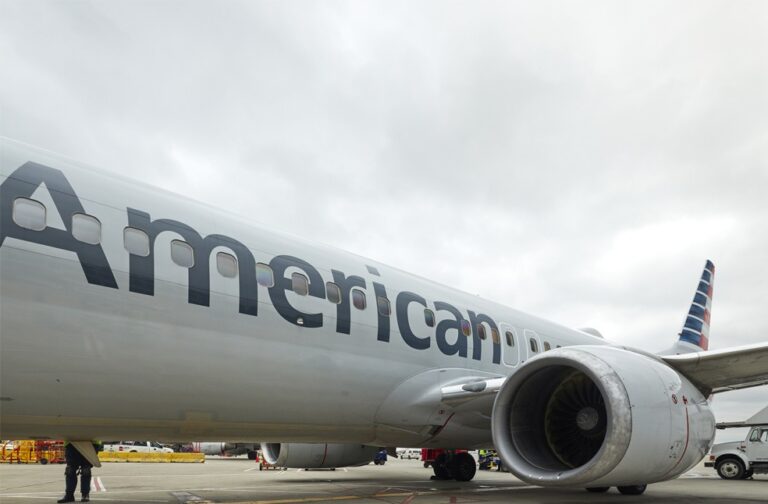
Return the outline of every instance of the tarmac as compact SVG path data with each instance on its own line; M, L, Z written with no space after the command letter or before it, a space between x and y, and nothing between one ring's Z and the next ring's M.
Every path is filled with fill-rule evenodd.
M588 493L583 489L549 489L530 486L507 473L479 471L472 482L431 481L432 469L424 469L420 461L391 459L383 466L372 465L334 470L277 470L259 471L258 464L243 458L230 459L209 459L203 464L147 463L104 463L101 468L94 468L91 501L109 503L196 503L264 504L351 503L431 504L496 503L583 503L596 504L650 502L677 503L768 503L768 475L758 475L752 480L726 481L719 478L713 470L700 466L676 480L650 485L643 496L624 496L613 489L603 494ZM0 503L7 504L54 502L64 494L64 465L17 465L1 464L0 469Z

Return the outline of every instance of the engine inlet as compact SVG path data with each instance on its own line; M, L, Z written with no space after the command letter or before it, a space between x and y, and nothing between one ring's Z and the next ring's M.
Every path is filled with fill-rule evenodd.
M558 460L570 468L578 467L588 462L599 450L605 438L607 425L607 414L603 398L597 386L581 371L573 371L561 381L552 394L546 406L544 421L544 430L548 445Z
M492 418L494 443L505 464L515 475L528 482L562 485L593 481L605 474L620 461L628 446L631 434L631 418L629 400L620 378L605 361L585 351L564 348L550 351L526 363L509 378L497 395Z

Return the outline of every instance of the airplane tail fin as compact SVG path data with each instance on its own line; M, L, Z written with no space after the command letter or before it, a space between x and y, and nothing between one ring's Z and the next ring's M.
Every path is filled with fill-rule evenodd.
M679 335L679 339L675 347L674 353L687 353L708 350L710 325L710 317L712 305L713 286L715 267L711 261L707 260L682 329Z

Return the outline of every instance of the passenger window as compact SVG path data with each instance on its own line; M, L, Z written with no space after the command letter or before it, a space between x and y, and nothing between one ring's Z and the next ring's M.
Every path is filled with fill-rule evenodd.
M389 316L391 312L391 308L390 303L388 299L384 297L378 296L377 299L377 305L379 314L383 316Z
M435 315L433 311L429 309L424 309L425 322L428 327L434 327L435 325Z
M466 320L462 320L461 325L463 334L468 337L471 335L472 331L470 322Z
M38 201L26 198L16 198L13 203L12 218L15 223L21 227L36 231L42 231L46 226L46 209L44 205Z
M149 236L142 230L130 227L126 227L124 230L124 248L131 254L143 257L149 256L150 251Z
M191 246L187 243L181 240L171 240L171 259L178 265L187 268L193 267L195 263L194 252Z
M92 216L84 214L77 213L72 215L72 231L73 237L79 241L89 244L96 245L100 243L101 239L101 224L99 220Z
M538 351L538 345L535 339L533 338L529 338L530 348L533 353L537 353Z
M273 271L269 265L262 263L256 263L256 269L257 283L262 286L267 287L273 287L275 284L274 279L274 275Z
M308 293L309 282L307 277L300 273L293 273L291 277L292 283L292 290L297 294L305 297Z
M496 328L492 328L491 331L492 338L492 342L497 345L500 344L500 336L498 331Z
M513 333L510 331L506 331L505 333L505 337L507 346L511 347L515 347L514 337Z
M551 346L549 342L545 341L543 345L544 347L544 351L548 351L551 350Z
M238 273L238 266L237 259L229 253L221 252L217 252L217 268L220 274L225 277L232 278L236 277Z
M332 282L327 282L326 285L327 299L332 303L337 304L341 304L341 296L340 287L336 284Z
M358 309L363 311L366 307L366 297L364 292L359 289L353 289L351 290L353 305Z
M477 327L477 331L478 335L481 340L485 340L487 336L485 328L483 324L478 324Z

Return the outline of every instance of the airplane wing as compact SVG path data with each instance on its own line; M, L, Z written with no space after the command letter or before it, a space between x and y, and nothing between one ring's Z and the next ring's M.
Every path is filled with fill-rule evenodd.
M666 363L686 377L704 393L716 393L768 384L768 343L760 343L752 345L678 355L670 355L660 356Z
M671 367L686 377L706 395L768 384L768 342L745 346L677 355L658 356ZM441 387L442 402L453 406L485 396L496 394L507 378L492 378L490 379L476 379L465 383Z

